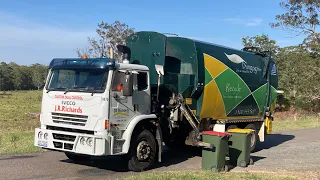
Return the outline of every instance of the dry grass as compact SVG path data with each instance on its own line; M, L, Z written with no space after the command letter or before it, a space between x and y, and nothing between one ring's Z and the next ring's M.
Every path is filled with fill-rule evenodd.
M40 113L41 100L42 96L42 91L13 91L11 92L6 92L6 95L0 94L0 127L1 131L7 130L7 131L11 130L22 131L32 131L35 127L39 126L39 122L36 117L28 115L28 113Z
M39 151L41 151L41 148L35 147L33 144L34 132L32 131L21 131L23 132L15 131L1 131L0 134L0 154L10 154L25 153L29 153Z
M286 112L277 112L275 115L275 119L273 123L273 131L289 130L300 129L311 128L316 127L320 127L320 115L318 114L309 114L298 112L293 112L290 111Z
M39 126L40 124L36 117L28 115L30 113L39 113L41 104L42 92L40 91L13 91L11 92L6 92L6 94L0 93L0 154L4 154L25 153L33 152L41 150L41 149L33 146L34 128Z

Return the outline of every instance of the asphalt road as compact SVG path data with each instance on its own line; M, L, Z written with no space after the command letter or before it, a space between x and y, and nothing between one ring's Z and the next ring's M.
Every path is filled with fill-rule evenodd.
M109 157L101 159L95 159L91 161L80 164L75 163L67 159L63 153L55 152L44 152L42 153L37 153L13 156L0 156L0 179L8 180L11 179L34 179L38 180L55 179L63 180L68 179L121 179L128 176L137 175L140 173L128 172L121 157ZM246 168L235 168L230 171L240 171L244 170L255 171L281 171L285 170L292 171L320 171L320 128L313 128L311 129L299 130L275 133L267 137L266 141L262 144L258 144L258 151L252 154L255 164ZM165 150L163 157L163 163L159 164L153 169L147 172L156 171L201 170L201 152L190 148L188 151L183 153L171 150Z

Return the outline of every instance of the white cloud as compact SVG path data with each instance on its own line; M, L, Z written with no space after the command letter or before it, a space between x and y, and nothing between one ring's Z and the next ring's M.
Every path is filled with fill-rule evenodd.
M9 14L4 13L0 13L0 61L11 62L28 65L34 63L39 63L48 64L54 57L76 57L75 49L87 46L87 37L95 36L95 31L83 30L76 30L64 28L61 28L29 21L26 19L15 17Z
M234 18L228 18L223 20L226 20L224 21L230 22L235 24L239 24L247 26L257 26L261 24L263 20L259 18L252 19L248 19Z

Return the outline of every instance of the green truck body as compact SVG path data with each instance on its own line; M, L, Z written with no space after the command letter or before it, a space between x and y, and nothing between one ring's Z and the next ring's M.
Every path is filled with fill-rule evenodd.
M181 93L187 99L187 103L194 113L200 119L208 119L220 120L262 118L266 109L274 111L277 92L278 80L277 68L274 60L268 56L247 51L239 50L181 37L169 36L155 32L137 32L127 38L126 44L131 50L130 63L148 66L150 70L150 82L152 87L154 87L153 93L156 93L158 75L154 65L162 65L164 68L164 75L161 79L160 84L160 100L162 104L167 104L173 93L177 94Z

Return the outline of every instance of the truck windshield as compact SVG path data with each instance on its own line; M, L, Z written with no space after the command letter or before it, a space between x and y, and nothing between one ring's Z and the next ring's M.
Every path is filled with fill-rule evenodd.
M57 90L61 91L76 92L104 92L106 85L108 73L108 71L104 69L53 69L47 86L47 90L53 91Z

